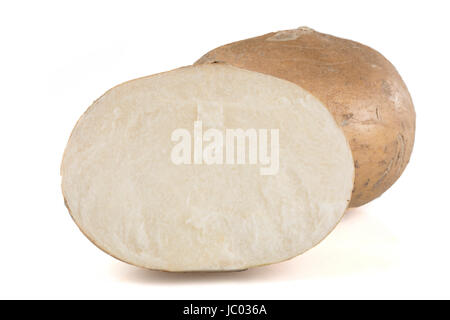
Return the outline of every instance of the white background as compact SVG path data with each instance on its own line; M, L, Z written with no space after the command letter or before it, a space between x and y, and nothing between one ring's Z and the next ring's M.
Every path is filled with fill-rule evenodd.
M449 91L450 27L448 1L211 1L91 1L2 1L0 5L0 195L0 298L78 298L215 299L386 298L450 298L450 275L449 142L450 112ZM294 28L305 25L326 33L358 41L377 49L396 66L410 90L417 111L417 134L412 160L400 180L380 198L365 206L350 210L334 232L314 249L288 262L238 273L200 274L173 274L143 270L120 262L100 251L81 234L64 207L60 189L59 165L66 142L77 119L93 101L111 87L124 81L190 64L211 49L230 42L279 30Z

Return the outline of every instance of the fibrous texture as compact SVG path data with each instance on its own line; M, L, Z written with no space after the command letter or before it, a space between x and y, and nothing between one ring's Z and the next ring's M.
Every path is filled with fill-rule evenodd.
M63 195L72 217L84 234L99 247L116 258L144 268L173 271L207 271L238 270L277 262L291 258L314 246L330 232L340 219L350 200L354 173L352 153L343 133L327 109L313 96L296 85L274 77L219 64L183 68L127 82L108 91L89 108L75 126L66 148L61 168ZM242 144L235 144L235 163L227 163L225 142L223 148L223 164L219 160L219 148L215 149L215 163L206 163L208 158L199 156L199 122L203 133L202 148L205 153L211 140L207 133L226 136L227 130L241 129L248 134L244 142L246 150L244 161L239 162L237 153ZM174 152L182 133L191 133L189 158ZM250 162L250 133L256 133L257 160ZM269 161L263 161L260 153L265 142ZM270 144L277 141L278 147ZM260 170L271 167L271 171Z

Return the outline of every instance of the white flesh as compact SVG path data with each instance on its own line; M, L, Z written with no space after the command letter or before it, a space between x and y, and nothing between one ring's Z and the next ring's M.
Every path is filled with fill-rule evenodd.
M61 169L63 194L68 208L74 220L85 235L104 251L121 260L144 268L172 271L209 271L236 270L283 261L302 253L319 243L335 226L343 214L351 197L354 169L351 152L343 134L328 111L316 98L292 83L269 76L219 64L183 68L127 82L112 89L96 101L79 120L72 133L65 152ZM260 164L218 165L175 165L171 160L171 149L176 143L171 140L171 132L178 128L186 128L192 133L195 120L203 120L203 133L209 128L223 129L250 128L279 129L280 165L277 175L260 175Z

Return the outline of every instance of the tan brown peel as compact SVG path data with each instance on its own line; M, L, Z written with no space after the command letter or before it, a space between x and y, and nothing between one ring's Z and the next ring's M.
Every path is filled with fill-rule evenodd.
M360 206L376 198L386 191L401 175L409 161L413 147L415 131L415 113L412 101L406 86L394 66L378 52L360 43L317 32L309 28L302 28L277 32L229 44L210 51L194 64L201 64L222 61L238 67L278 77L296 83L313 94L324 103L334 116L337 122L343 129L352 149L356 172L355 183L350 207Z

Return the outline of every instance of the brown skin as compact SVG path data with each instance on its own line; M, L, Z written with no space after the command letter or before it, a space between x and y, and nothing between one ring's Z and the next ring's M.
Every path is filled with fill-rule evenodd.
M277 32L229 44L210 51L194 64L225 62L234 66L278 77L296 83L313 94L324 103L334 116L336 121L343 129L350 144L355 162L355 182L350 207L358 207L380 196L399 178L409 161L413 147L415 131L415 113L412 101L406 86L393 65L378 52L359 43L316 32L304 27L297 29Z

